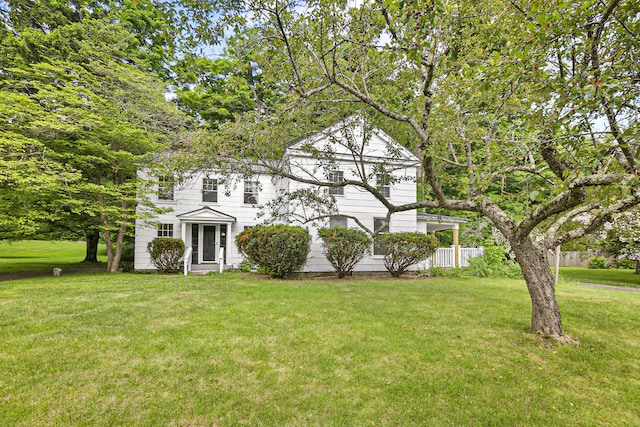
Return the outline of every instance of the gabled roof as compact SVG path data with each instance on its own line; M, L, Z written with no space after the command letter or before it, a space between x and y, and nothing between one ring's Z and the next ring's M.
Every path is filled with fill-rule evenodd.
M337 156L343 155L352 160L351 154L347 148L331 142L331 139L344 139L342 132L349 129L353 138L360 144L363 142L364 136L363 130L364 124L364 119L358 115L353 115L340 122L335 125L328 127L312 136L304 139L288 147L286 151L290 154L306 157L312 155L303 149L310 144L316 146L321 143L333 145ZM419 159L409 150L397 142L385 132L378 128L371 128L371 137L368 143L370 152L366 153L364 157L371 161L379 161L383 160L393 162L412 164L418 163Z
M209 207L204 207L199 209L182 214L176 215L177 218L184 221L197 222L214 222L233 223L238 220L234 217L213 209Z

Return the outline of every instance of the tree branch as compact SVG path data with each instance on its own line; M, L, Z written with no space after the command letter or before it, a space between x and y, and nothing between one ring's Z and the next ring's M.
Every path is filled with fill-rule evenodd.
M594 232L605 223L610 221L613 215L613 214L626 211L640 205L640 189L638 189L622 201L613 204L597 213L594 214L591 222L583 226L565 233L554 238L550 238L544 241L543 243L548 249L565 243Z

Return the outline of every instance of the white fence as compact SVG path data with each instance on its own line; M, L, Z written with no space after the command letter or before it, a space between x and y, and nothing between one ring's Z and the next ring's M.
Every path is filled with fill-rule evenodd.
M460 256L459 258L461 267L469 267L469 259L486 254L484 246L479 248L459 248L460 252Z
M418 265L418 269L428 269L432 267L455 268L455 247L448 248L438 248L434 254L429 259ZM458 257L460 267L469 267L469 259L485 254L485 250L483 247L477 248L466 248L458 247L459 252Z

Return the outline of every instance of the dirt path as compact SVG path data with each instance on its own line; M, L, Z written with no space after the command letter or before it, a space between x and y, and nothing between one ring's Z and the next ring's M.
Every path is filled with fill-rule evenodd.
M584 286L605 289L616 290L625 292L640 293L640 288L627 287L621 286L617 286L605 285L579 282L579 284Z

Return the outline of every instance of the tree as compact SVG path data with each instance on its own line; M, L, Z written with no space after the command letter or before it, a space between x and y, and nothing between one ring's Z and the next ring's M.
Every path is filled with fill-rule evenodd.
M627 259L635 263L636 274L640 274L640 212L634 210L621 213L611 222L604 223L603 230L596 234L601 238L598 242L600 248L606 253L615 257L617 261Z
M574 340L564 332L547 255L549 249L597 230L615 214L640 204L638 153L638 38L640 21L635 3L616 0L605 2L582 1L516 2L417 0L409 2L397 0L355 2L331 1L287 2L254 0L242 2L207 1L194 5L186 1L184 11L198 7L201 29L216 30L229 23L246 38L244 54L258 65L264 81L279 85L287 96L284 106L249 116L221 129L225 141L217 140L214 149L235 157L243 173L251 171L242 161L248 159L273 173L303 182L313 181L278 168L274 159L294 137L320 127L315 115L320 110L324 118L360 110L395 135L421 158L425 199L412 204L395 206L365 178L337 183L317 181L318 186L354 185L372 193L393 213L418 208L439 208L476 212L487 217L508 241L523 272L532 303L531 330L567 343ZM577 227L567 227L576 215L592 213L590 222ZM313 153L323 161L332 157L332 153ZM223 16L212 25L214 8ZM595 202L589 196L598 190L602 197Z
M253 97L252 88L244 77L251 74L251 70L244 71L238 62L222 58L215 60L189 57L180 61L176 67L178 86L176 93L176 99L179 107L211 128L215 128L218 123L233 119L235 113L241 113L255 109L256 104Z
M14 173L0 189L0 197L12 197L21 210L2 211L2 222L23 224L22 233L31 232L45 219L50 222L74 219L78 225L98 222L107 247L108 271L117 271L125 238L136 215L137 193L142 183L136 178L136 170L149 162L153 155L166 149L178 138L189 122L164 99L165 83L152 73L156 58L141 50L135 34L111 15L97 19L92 18L55 20L46 28L20 26L21 9L20 2L10 3L9 24L13 31L4 32L0 60L4 72L0 76L0 88L4 101L0 109L3 133L0 137L0 146L25 164L19 166L11 159ZM48 3L27 5L33 13L51 5L55 16L66 16L64 6L59 10ZM95 12L94 4L79 6ZM31 170L42 172L31 177ZM11 195L19 187L23 192ZM48 182L51 188L41 190Z

